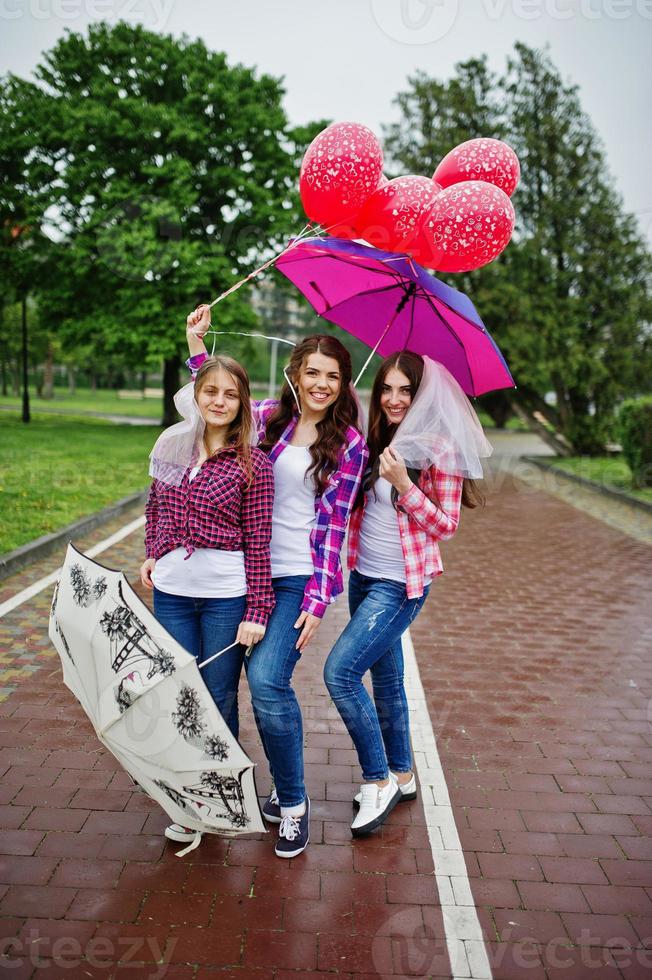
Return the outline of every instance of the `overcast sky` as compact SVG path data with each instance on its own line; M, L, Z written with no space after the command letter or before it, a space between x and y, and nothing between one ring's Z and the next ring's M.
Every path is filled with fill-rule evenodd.
M226 51L230 59L285 78L287 111L293 123L322 117L363 122L380 134L380 126L397 118L393 98L416 68L443 79L450 76L457 61L487 53L492 68L500 72L517 39L535 47L549 43L551 56L566 80L579 84L582 103L605 143L610 172L628 210L636 213L642 230L652 242L652 131L650 125L652 29L652 0L53 0L0 0L0 70L29 76L42 51L52 46L66 28L82 32L89 22L100 20L137 22L154 31L202 38L209 48Z

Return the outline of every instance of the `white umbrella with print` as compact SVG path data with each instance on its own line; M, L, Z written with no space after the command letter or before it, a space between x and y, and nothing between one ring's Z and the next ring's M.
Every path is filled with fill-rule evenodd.
M99 738L138 783L178 823L200 832L232 836L265 830L257 798L253 764L227 726L202 679L196 660L165 631L120 572L110 570L83 555L70 544L52 602L49 635L62 660L64 681L83 706Z

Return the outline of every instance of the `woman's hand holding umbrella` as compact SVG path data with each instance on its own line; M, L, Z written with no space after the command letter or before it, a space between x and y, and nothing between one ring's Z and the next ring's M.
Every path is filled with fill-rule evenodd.
M264 636L266 631L264 626L252 622L242 621L239 626L235 642L241 644L246 647L252 646L258 643Z

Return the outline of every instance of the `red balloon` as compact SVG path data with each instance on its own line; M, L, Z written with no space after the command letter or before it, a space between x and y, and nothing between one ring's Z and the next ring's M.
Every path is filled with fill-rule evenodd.
M371 130L359 123L345 122L331 124L314 139L306 151L301 165L299 186L302 203L308 217L328 228L334 225L350 223L376 188L382 175L383 157L382 149L378 140Z
M422 234L430 253L424 264L436 270L448 272L466 272L482 267L495 259L503 251L510 240L514 228L515 216L512 204L506 193L499 188L483 181L465 181L453 185L441 191L426 214L422 223Z
M520 175L520 166L518 158L513 149L502 141L491 138L478 138L461 143L447 154L438 165L433 177L444 188L462 181L480 180L493 184L501 189L510 197L518 183Z
M423 248L419 235L421 220L440 190L439 186L429 178L415 175L405 175L382 184L366 201L354 222L360 236L372 245L386 250L410 253L419 262Z

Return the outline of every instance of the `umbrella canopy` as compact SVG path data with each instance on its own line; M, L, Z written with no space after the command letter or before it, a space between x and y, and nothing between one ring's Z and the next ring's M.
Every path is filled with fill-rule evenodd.
M320 316L340 326L383 356L405 348L430 357L444 365L456 379L467 395L477 396L489 391L515 386L503 356L482 322L473 304L464 294L440 281L407 256L383 251L351 241L333 238L307 239L287 251L277 261L276 268L300 290Z
M198 831L232 835L264 831L253 776L254 766L224 722L203 681L195 659L167 633L133 591L122 573L104 568L70 546L52 600L49 635L62 660L64 681L79 701L96 729L97 736L148 794L159 803L173 821Z

